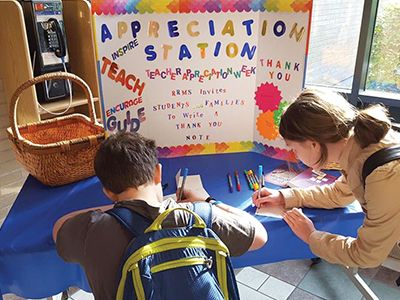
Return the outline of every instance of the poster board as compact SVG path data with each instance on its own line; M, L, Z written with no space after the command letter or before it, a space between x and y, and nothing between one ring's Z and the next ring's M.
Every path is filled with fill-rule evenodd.
M283 109L300 91L303 86L310 25L312 1L302 0L278 0L272 1L236 0L93 0L92 7L101 103L104 126L108 132L123 130L137 131L145 136L156 140L161 157L202 154L250 151L260 152L276 158L293 159L293 154L285 149L283 142L278 136L278 124Z

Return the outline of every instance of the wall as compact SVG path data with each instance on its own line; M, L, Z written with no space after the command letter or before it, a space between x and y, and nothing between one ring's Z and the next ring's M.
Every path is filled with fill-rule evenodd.
M9 125L8 110L7 100L4 91L3 81L0 77L0 226L4 221L4 220L16 198L27 176L27 172L23 169L15 159L13 151L11 150L10 143L7 137L6 129Z

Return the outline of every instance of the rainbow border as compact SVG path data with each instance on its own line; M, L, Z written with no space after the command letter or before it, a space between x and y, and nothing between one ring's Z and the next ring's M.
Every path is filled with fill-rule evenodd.
M190 144L177 146L163 147L158 147L158 156L161 158L168 158L185 156L228 153L247 152L252 152L259 153L272 158L289 161L290 162L297 162L295 155L292 151L266 145L259 142L244 141L242 142L227 142L203 144Z
M243 12L257 11L280 12L307 12L312 10L312 0L92 0L92 14L117 15L121 14L168 13L203 13Z

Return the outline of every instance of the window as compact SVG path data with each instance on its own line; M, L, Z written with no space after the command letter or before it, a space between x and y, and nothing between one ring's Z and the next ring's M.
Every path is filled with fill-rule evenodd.
M352 104L360 106L370 103L384 103L389 109L398 111L396 118L400 122L400 0L394 0L343 0L331 1L314 0L312 17L309 49L305 84L309 87L315 86L331 88L344 93Z
M357 53L363 9L363 1L356 0L328 1L317 1L313 1L313 6L309 49L306 76L306 85L331 87L351 90L353 79Z
M392 93L400 93L400 1L396 0L380 0L379 4L374 31L366 85L366 89L367 89Z

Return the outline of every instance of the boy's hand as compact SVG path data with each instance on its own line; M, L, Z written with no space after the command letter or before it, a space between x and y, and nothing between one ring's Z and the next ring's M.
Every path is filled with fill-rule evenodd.
M258 208L262 206L263 205L278 205L284 207L285 207L285 204L283 195L277 190L272 189L262 188L261 191L260 198L258 198L258 191L255 192L252 196L252 200L254 205Z
M200 190L198 189L194 190L188 189L184 189L182 194L182 198L180 202L194 202L203 201L209 197L209 196L208 192L204 189ZM177 198L178 199L180 188L178 188L176 192Z

